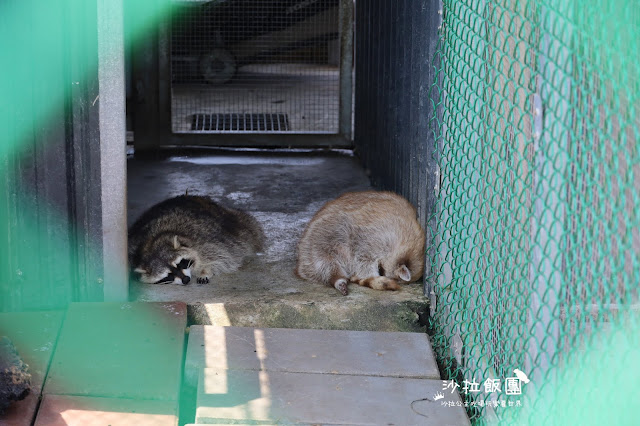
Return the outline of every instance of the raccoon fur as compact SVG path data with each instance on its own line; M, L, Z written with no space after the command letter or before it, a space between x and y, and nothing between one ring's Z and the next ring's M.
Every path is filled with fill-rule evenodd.
M348 294L347 286L349 282L379 290L399 290L398 281L413 282L423 274L425 235L423 230L416 219L416 211L408 201L395 193L382 191L363 191L346 193L324 205L315 215L307 226L298 245L296 274L301 278L326 284L334 287L344 295Z
M144 213L129 229L129 262L141 282L159 284L163 283L188 284L193 277L200 283L208 283L213 275L236 271L241 265L245 257L263 249L265 237L261 227L254 217L245 212L221 206L207 197L181 195L156 204Z

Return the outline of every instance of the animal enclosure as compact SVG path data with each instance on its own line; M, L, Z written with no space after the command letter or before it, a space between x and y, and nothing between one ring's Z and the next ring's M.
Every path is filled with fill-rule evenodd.
M344 146L355 150L336 161L350 172L342 176L332 161L310 156L308 151L267 154L271 176L254 165L267 162L226 153L213 166L182 157L146 169L143 157L131 159L140 186L130 188L148 197L175 196L195 181L215 196L225 196L240 205L255 205L239 175L270 187L253 191L264 203L263 216L288 244L277 247L264 258L289 262L275 266L270 285L292 271L295 237L284 218L299 228L320 205L313 185L329 177L321 195L327 199L349 189L389 189L404 195L416 207L427 234L425 289L430 302L429 330L444 378L462 394L473 422L515 424L532 412L558 424L575 424L577 416L601 412L627 415L634 410L614 410L634 396L639 339L640 225L640 98L640 18L632 3L611 0L445 1L443 6L428 0L254 1L124 2L126 7L172 3L171 12L129 13L130 21L142 21L133 51L130 111L134 117L136 154L171 145L203 145L271 148ZM124 203L125 188L106 186L106 178L127 174L109 162L125 145L115 119L125 108L109 102L122 94L122 66L110 56L120 41L103 44L120 16L102 22L105 7L119 2L64 1L36 6L23 15L0 14L0 30L9 42L1 119L9 144L0 145L1 218L0 242L8 249L0 261L0 310L60 309L75 301L102 301L114 286L106 275L127 265L110 258L108 235L126 236L123 214L108 223L107 206ZM281 286L277 297L267 294L252 306L263 308L272 301L312 294L292 286ZM242 300L250 291L227 286L228 292ZM128 208L141 209L141 197L131 197ZM309 322L328 328L341 324L314 320ZM114 151L103 151L111 134ZM398 302L409 290L390 295ZM356 82L352 104L351 76ZM379 322L393 317L384 311ZM421 288L410 288L421 298Z

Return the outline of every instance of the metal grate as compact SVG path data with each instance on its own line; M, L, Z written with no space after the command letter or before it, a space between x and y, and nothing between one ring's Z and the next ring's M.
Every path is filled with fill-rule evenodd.
M171 77L172 129L174 133L200 131L192 126L192 116L202 113L216 116L238 113L246 116L284 114L288 116L288 127L279 131L302 133L338 133L340 72L339 15L339 0L275 0L179 1L173 0L174 10L171 21ZM208 130L214 132L252 131L257 132L276 130L256 128L235 128L232 124Z
M191 130L196 131L231 131L244 132L248 131L265 132L280 132L290 130L288 116L287 114L278 113L274 114L265 113L261 114L233 114L235 113L219 114L194 114L192 118Z

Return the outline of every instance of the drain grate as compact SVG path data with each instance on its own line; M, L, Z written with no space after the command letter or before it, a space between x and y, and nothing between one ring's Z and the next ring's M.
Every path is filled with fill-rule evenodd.
M222 114L193 114L191 128L192 131L226 131L230 132L241 131L255 131L259 132L280 131L290 131L288 115L280 113L272 114L274 113L252 114L224 113Z

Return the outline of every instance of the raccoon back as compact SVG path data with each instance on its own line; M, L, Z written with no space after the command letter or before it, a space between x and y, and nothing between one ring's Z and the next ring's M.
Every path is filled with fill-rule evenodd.
M303 278L327 282L328 275L319 269L328 262L334 262L349 276L363 274L371 269L374 262L383 261L388 264L394 263L406 263L413 279L417 279L423 273L424 232L417 221L415 209L406 199L392 192L380 191L348 192L324 205L314 216L305 230L298 245L298 260L297 273Z
M145 241L167 232L187 237L198 245L216 241L227 245L232 252L234 246L247 246L254 251L259 251L263 249L265 237L261 227L254 217L242 211L221 206L207 197L183 195L166 200L155 205L145 212L131 227L129 231L129 252L130 258L135 258L136 252Z

